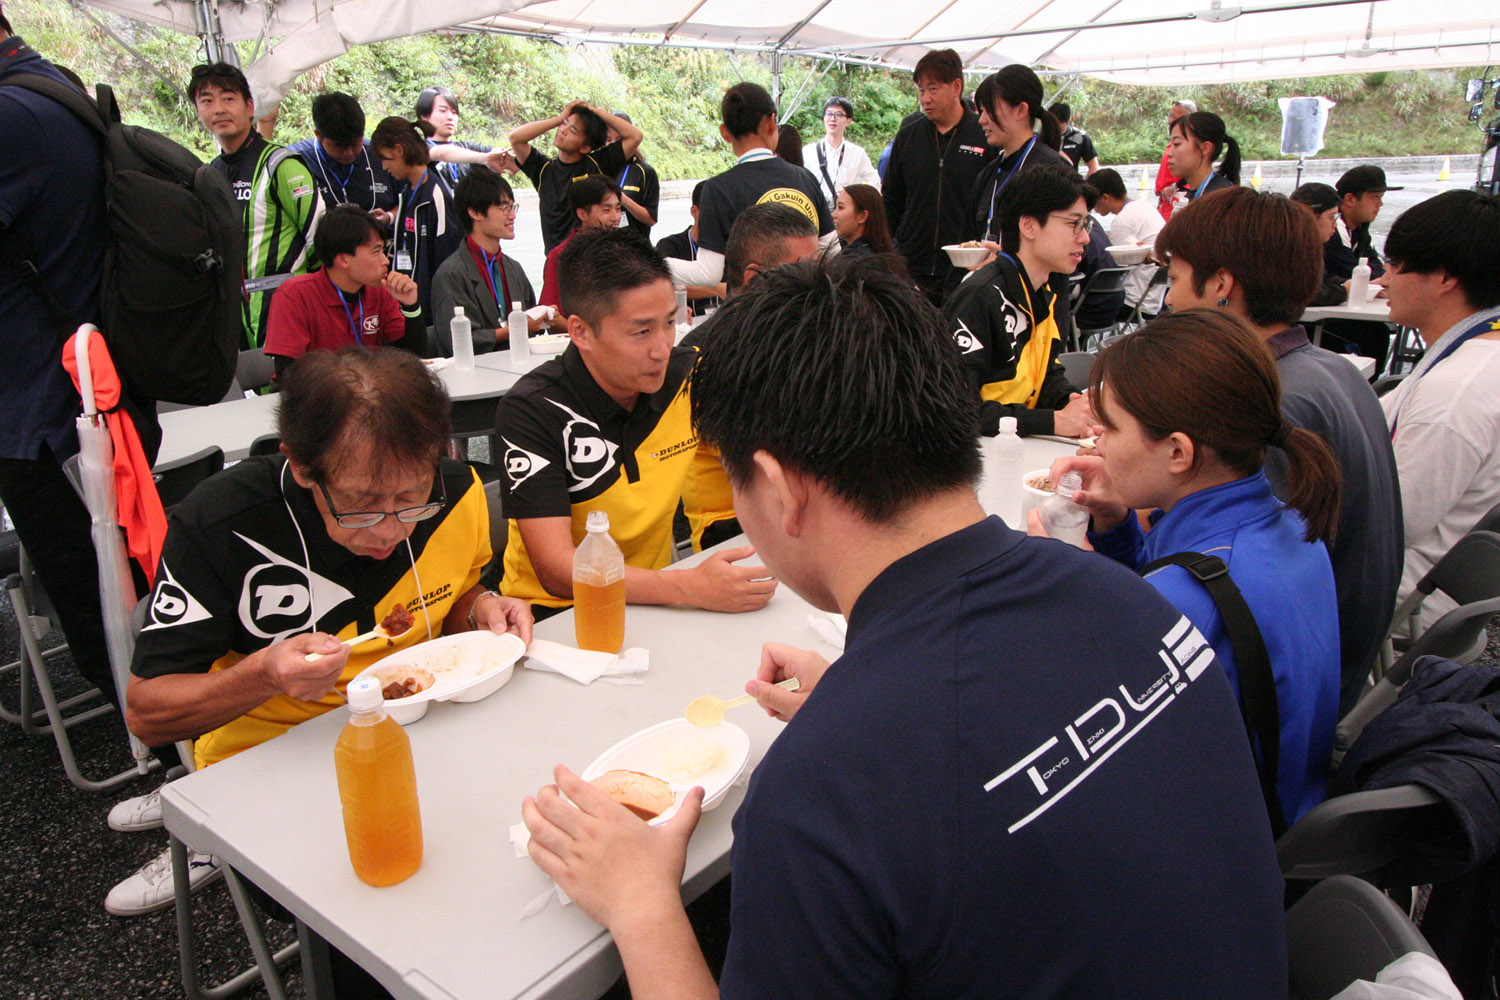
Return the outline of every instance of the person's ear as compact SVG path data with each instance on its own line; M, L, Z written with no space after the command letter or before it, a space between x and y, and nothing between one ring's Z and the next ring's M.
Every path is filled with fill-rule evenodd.
M721 124L719 130L721 137L726 144L732 144L734 140L733 134L726 125Z
M289 471L299 487L310 490L315 486L315 482L311 476L309 470L292 459L287 445L283 442L279 447L280 452L287 458Z
M1030 240L1036 240L1039 236L1043 223L1035 218L1022 215L1018 221L1020 235L1024 238Z
M774 505L771 512L779 523L783 532L790 537L799 537L805 524L809 494L805 478L800 474L783 466L780 462L764 450L757 450L752 457L756 477L763 481L768 499Z
M1211 280L1209 289L1217 306L1221 308L1229 305L1234 298L1237 291L1243 294L1233 274L1226 269L1220 268Z
M567 317L567 332L573 343L582 349L587 342L587 335L593 332L590 326L579 313L573 313Z
M1161 442L1166 451L1167 472L1179 476L1186 475L1193 471L1196 457L1196 445L1184 432L1173 432Z

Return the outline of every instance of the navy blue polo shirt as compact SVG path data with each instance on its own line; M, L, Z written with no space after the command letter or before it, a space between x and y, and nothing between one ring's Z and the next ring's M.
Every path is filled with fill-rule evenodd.
M26 235L36 252L41 277L76 322L98 321L98 286L104 257L106 228L101 140L65 108L47 98L15 86L0 86L0 135L25 138L26 155L0 155L0 224ZM61 327L39 293L23 284L16 270L0 263L0 413L0 459L36 459L44 442L60 459L77 450L74 418L78 411L78 396L61 364L62 347L73 326ZM29 73L65 79L17 36L0 43L0 84L8 75Z
M368 144L349 166L341 164L324 154L319 139L315 136L291 144L288 148L302 157L312 174L328 208L350 204L365 210L381 209L390 210L396 206L400 184L386 171Z
M720 986L725 998L959 998L1170 997L1176 1000L1262 1000L1287 996L1282 887L1265 810L1233 694L1208 645L1182 614L1127 569L1053 540L1028 538L990 517L894 562L866 587L850 615L846 648L756 769L734 826L731 940Z

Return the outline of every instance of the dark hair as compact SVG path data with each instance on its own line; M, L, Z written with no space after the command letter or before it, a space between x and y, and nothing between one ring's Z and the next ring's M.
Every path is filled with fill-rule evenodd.
M561 311L566 315L578 314L596 331L602 319L614 309L619 293L662 281L671 282L671 273L663 256L657 252L634 230L626 228L584 230L573 237L559 255L558 278Z
M1338 207L1340 199L1335 189L1326 183L1318 182L1308 182L1295 189L1289 196L1292 201L1306 205L1316 217L1331 209Z
M366 121L364 113L358 101L350 95L338 91L319 95L312 100L311 114L315 130L320 136L340 146L348 146L363 139Z
M581 179L571 184L569 190L569 207L575 212L588 209L603 203L608 194L612 192L618 197L622 194L620 187L610 178L595 174Z
M749 206L736 217L726 242L724 254L724 280L731 295L742 286L744 272L752 263L768 268L780 265L785 259L785 242L792 239L818 236L817 227L804 213L786 204L774 202L766 202Z
M483 215L506 199L514 201L513 189L504 177L488 169L477 169L466 172L454 188L453 207L466 233L472 232L474 220L469 211Z
M1174 121L1169 131L1182 131L1185 136L1199 142L1212 143L1213 151L1209 158L1211 164L1224 154L1217 172L1236 184L1240 183L1241 169L1241 157L1238 142L1228 134L1224 120L1214 113L1202 111L1195 111Z
M239 67L225 62L195 65L190 72L190 78L187 90L188 99L194 102L204 88L211 85L227 91L239 93L248 102L253 102L253 96L247 79Z
M943 318L910 283L876 260L865 258L794 263L771 271L720 307L691 380L692 413L699 438L717 447L731 480L744 485L753 477L753 453L763 449L782 464L817 479L867 521L889 522L916 503L952 489L973 485L980 473L978 395L969 390L960 355Z
M441 86L435 85L425 88L420 92L416 102L416 114L418 118L428 118L432 113L436 98L441 97L450 105L456 114L460 112L459 102L448 88Z
M832 107L838 107L847 116L852 120L854 115L854 107L851 101L845 97L837 96L830 96L824 103L823 107L825 112Z
M1058 121L1043 105L1043 88L1039 77L1030 68L1020 64L1010 64L983 80L975 92L975 102L995 119L997 103L1000 99L1013 106L1026 104L1030 122L1040 122L1040 142L1055 149L1061 146L1062 130Z
M1084 196L1084 183L1077 173L1060 165L1047 165L1019 172L1006 183L997 200L996 211L1001 245L1006 252L1015 253L1020 249L1020 221L1023 217L1035 219L1045 225L1048 215L1071 207Z
M326 482L348 456L349 445L366 440L383 465L435 464L446 451L451 432L449 399L442 383L414 354L393 347L369 348L353 346L336 351L309 351L280 377L276 429L289 458L305 468L315 481Z
M920 87L924 77L940 84L944 84L963 79L963 66L961 58L955 50L950 48L927 51L917 62L912 73L912 79Z
M803 149L803 143L800 131L790 124L784 124L779 127L778 141L775 151L776 155L787 162L799 166L804 166Z
M698 207L700 203L701 196L706 184L706 179L697 182L691 192L691 206Z
M1242 320L1232 314L1210 309L1193 309L1166 314L1101 351L1091 373L1091 393L1097 417L1105 427L1115 428L1108 410L1116 405L1132 415L1151 439L1162 440L1174 432L1182 432L1195 443L1195 464L1207 447L1224 466L1245 477L1262 468L1267 446L1278 442L1290 461L1285 480L1289 495L1284 499L1306 519L1306 540L1331 541L1336 533L1341 489L1341 471L1327 444L1315 433L1289 425L1282 413L1280 379L1273 356ZM1108 386L1108 407L1100 391Z
M1060 124L1067 124L1071 119L1071 110L1070 105L1064 102L1056 102L1048 109Z
M1217 190L1174 212L1155 240L1155 252L1163 258L1180 258L1191 266L1194 289L1201 295L1209 278L1221 269L1228 271L1244 291L1248 320L1259 327L1296 323L1318 289L1322 275L1323 250L1314 219L1303 207L1278 194L1258 192L1245 186Z
M1099 201L1101 194L1098 188L1086 180L1082 187L1082 191L1086 208L1089 212L1093 212Z
M571 114L579 119L585 143L592 150L602 149L608 142L608 127L602 118L593 110L579 103L572 109Z
M381 120L371 135L371 144L378 151L388 149L398 150L404 163L410 166L426 165L430 161L428 145L426 139L431 133L432 126L425 121L413 121L397 116L391 116Z
M386 233L377 220L365 210L353 205L343 204L327 210L319 220L314 234L313 245L317 258L325 268L331 268L338 254L354 254L358 248L368 241L372 233L383 241Z
M14 30L2 11L0 11L0 30L2 30L8 34L14 34Z
M740 82L727 89L721 101L721 117L723 124L734 138L738 139L756 132L766 116L776 117L776 106L770 94L762 87L752 82Z
M882 195L879 190L869 184L853 184L843 187L842 192L848 195L858 211L867 212L864 237L877 254L894 254L895 250L889 228Z
M1388 261L1404 271L1426 274L1442 271L1456 279L1471 307L1479 311L1500 305L1500 197L1485 195L1469 190L1451 190L1432 197L1406 210L1392 225L1384 247Z
M1088 182L1096 188L1101 195L1124 200L1129 196L1123 179L1117 171L1112 168L1102 168L1088 178Z

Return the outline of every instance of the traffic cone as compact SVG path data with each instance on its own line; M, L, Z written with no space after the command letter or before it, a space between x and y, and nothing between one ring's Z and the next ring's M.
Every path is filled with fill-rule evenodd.
M1142 192L1147 192L1150 188L1148 178L1147 169L1143 167L1140 174L1139 181L1139 190Z
M1251 182L1251 186L1258 191L1261 187L1263 182L1262 173L1262 165L1257 162Z
M1451 179L1451 157L1445 156L1442 168L1437 179L1440 181L1447 181Z

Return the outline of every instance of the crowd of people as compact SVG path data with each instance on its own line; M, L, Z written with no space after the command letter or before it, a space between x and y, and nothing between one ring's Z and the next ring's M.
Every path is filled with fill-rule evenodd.
M1406 210L1378 254L1368 230L1390 185L1372 164L1282 196L1240 187L1240 148L1221 117L1184 99L1170 108L1155 200L1138 199L1027 66L1006 66L967 96L959 55L929 51L911 73L918 105L878 161L844 135L859 109L840 96L824 104L824 138L789 141L770 93L744 81L725 90L720 132L736 163L692 189L691 226L654 244L661 185L630 116L579 100L510 131L506 149L455 140L460 100L438 85L369 133L357 98L333 92L313 100L314 137L283 147L260 134L249 82L225 62L195 67L186 89L244 217L243 348L275 358L279 453L237 462L175 507L121 709L129 729L166 759L174 740L193 740L195 766L209 766L343 703L343 687L379 654L342 644L394 601L415 612L414 639L478 628L518 634L572 604L572 561L590 513L604 511L626 562L626 601L739 613L762 608L781 585L849 620L845 654L831 666L810 652L770 645L750 692L788 725L759 766L735 821L732 939L716 985L684 920L678 884L697 799L655 831L566 770L523 805L534 861L616 938L634 996L777 996L1018 995L1285 996L1286 952L1274 839L1325 797L1336 721L1364 691L1395 605L1500 495L1500 199L1452 190ZM62 473L79 400L57 362L65 331L19 271L0 265L0 328L11 362L1 383L0 498L61 614L79 670L112 695L86 513ZM32 154L0 169L0 229L80 319L97 314L105 190L99 139L52 100L0 85L0 133L34 136ZM494 440L509 541L494 552L480 475L449 455L448 399L419 358L451 354L454 313L471 319L476 352L508 350L513 304L570 341L499 400ZM1046 526L987 519L974 494L983 447L1010 417L1019 433L1087 439L1051 473L1080 472L1092 554L1045 538ZM1342 302L1360 260L1427 353L1385 398L1298 322L1310 304ZM1133 708L1128 750L1069 761L1048 750L1081 710L1122 692ZM171 905L171 857L165 853L110 892L108 911L126 917ZM1152 247L1116 295L1076 312L1073 275L1115 266L1108 245ZM1141 314L1158 317L1099 349L1087 385L1071 382L1060 357L1081 334ZM0 21L0 76L63 76ZM1385 362L1391 332L1384 323L1329 326L1324 335ZM505 245L522 225L540 232L547 256L540 291ZM109 825L131 832L160 826L159 792L118 804ZM679 509L695 550L748 535L689 568L673 567ZM336 958L339 996L382 995L368 973ZM514 174L537 189L537 216L518 219ZM214 857L190 853L194 888L218 876ZM682 338L675 289L704 320ZM944 247L968 243L986 259L958 268Z

